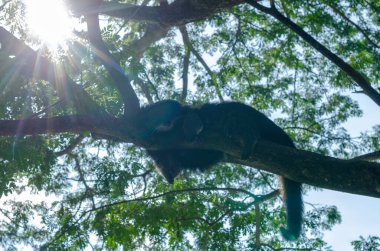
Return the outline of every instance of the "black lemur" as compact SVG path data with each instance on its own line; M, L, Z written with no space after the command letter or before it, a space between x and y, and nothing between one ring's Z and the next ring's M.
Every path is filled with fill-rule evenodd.
M142 108L134 120L137 129L135 133L137 138L149 138L159 134L166 136L173 130L178 130L182 131L185 139L190 140L195 140L198 135L207 130L215 130L219 132L224 133L227 137L236 138L242 143L242 159L248 158L256 142L260 139L290 147L295 147L289 136L279 127L262 113L247 105L237 102L207 103L198 107L184 106L173 100L165 100ZM167 149L163 150L147 150L148 155L151 156L160 172L166 179L169 183L173 183L176 176L184 169L203 171L223 160L224 156L223 152L215 150L195 149ZM287 228L281 228L281 232L284 238L288 240L294 240L299 237L301 230L303 213L302 190L301 183L293 181L283 177L279 177L282 195L287 217Z

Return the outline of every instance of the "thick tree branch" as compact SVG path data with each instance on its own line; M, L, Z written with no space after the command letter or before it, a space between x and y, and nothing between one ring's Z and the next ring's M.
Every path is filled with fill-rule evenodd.
M109 51L102 38L99 23L99 16L98 12L110 3L102 3L102 0L90 1L85 0L80 2L71 0L67 0L68 3L72 11L77 15L82 15L86 16L87 20L88 33L90 42L93 46L95 51L95 54L106 68L113 80L115 86L120 94L125 106L124 107L124 112L127 117L133 116L139 109L139 101L127 75L125 73L120 64L112 55ZM134 58L140 58L143 52L153 43L165 37L170 27L159 23L147 24L145 35L133 42L126 50ZM145 7L146 1L139 7Z
M364 93L372 99L376 104L380 106L380 93L375 90L371 85L367 79L360 73L338 56L332 52L306 32L299 26L288 18L283 15L276 9L274 5L269 8L259 4L256 0L247 0L245 1L255 8L265 13L270 15L285 25L297 34L303 39L310 45L336 65L344 72L349 76L363 89Z
M199 148L220 150L228 154L226 161L250 166L286 177L293 180L324 188L351 193L365 195L380 198L380 164L376 163L356 160L342 160L309 152L286 147L266 142L258 142L250 158L246 160L240 160L241 148L239 143L214 130L209 130L194 142L186 142L181 132L175 132L171 135L151 138L151 142L143 142L134 140L131 134L131 125L126 121L119 120L109 121L100 121L92 117L70 116L64 116L45 119L33 119L22 121L0 121L0 136L11 135L21 135L54 132L73 132L77 133L87 131L104 136L134 143L151 149L174 148Z
M170 133L149 138L149 142L136 139L133 134L134 131L130 122L122 119L102 120L98 118L82 116L62 116L58 117L15 121L4 120L0 121L0 136L71 132L78 133L86 131L99 135L104 138L116 139L125 142L130 142L149 149L184 148L212 149L226 152L226 162L242 164L277 174L296 181L328 189L380 198L380 163L355 160L343 160L282 146L260 140L256 145L250 157L245 160L241 160L241 142L212 128L206 128L195 142L187 142L182 132L175 130Z
M34 77L34 78L47 81L53 85L56 90L59 97L65 105L69 104L73 105L79 113L83 114L88 113L105 114L105 111L92 100L89 95L66 74L63 68L51 63L37 52L32 49L20 40L13 36L12 34L2 27L0 27L0 41L1 47L0 51L11 57L8 61L14 63L13 65L18 67L19 72L27 77Z
M353 158L355 160L362 160L371 161L380 160L380 151L374 151L376 152L369 153Z
M75 115L71 116L67 115L68 116L59 116L48 118L34 118L23 120L0 120L0 136L29 135L53 133L60 133L69 132L76 133L89 132L108 137L118 138L122 135L119 128L120 120L118 119L104 118L92 116L83 116Z
M136 58L141 58L142 54L154 43L158 41L162 38L166 36L170 27L165 25L159 24L148 24L146 28L145 34L139 39L136 40L127 47L129 48L126 49L129 54Z
M154 149L163 148L193 148L212 149L222 151L227 154L226 162L242 164L280 175L295 181L333 190L375 197L380 198L380 164L378 163L354 160L343 160L306 151L286 147L263 141L259 141L256 145L250 157L246 160L240 160L242 146L239 142L232 139L221 133L209 128L206 132L200 135L196 142L186 142L181 135L170 135L165 134L165 137L154 138L151 142L144 142L144 147Z
M345 192L375 197L380 198L380 164L371 162L351 160L343 160L314 153L300 150L295 150L281 146L269 144L266 142L259 142L255 148L251 158L247 161L243 161L235 157L228 159L232 162L251 166L287 177L287 178L319 187Z
M127 116L131 116L135 114L140 108L139 101L138 97L133 89L129 79L120 65L115 59L109 51L103 41L100 28L99 21L98 13L94 13L87 16L87 23L89 40L94 48L95 50L95 54L98 58L103 64L111 76L114 84L122 98L124 105L124 114Z
M144 6L128 4L122 4L113 2L111 3L105 3L100 11L100 13L105 15L122 18L127 20L138 21L144 21L164 24L172 26L180 26L192 22L204 19L209 17L220 11L231 8L245 1L241 0L205 0L201 1L197 0L177 0L166 6Z

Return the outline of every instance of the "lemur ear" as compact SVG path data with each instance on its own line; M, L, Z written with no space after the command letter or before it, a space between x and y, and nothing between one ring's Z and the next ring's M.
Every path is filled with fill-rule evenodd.
M186 114L183 120L183 130L186 140L190 141L190 142L195 140L198 135L203 131L203 123L201 119L201 118L197 112L190 112Z

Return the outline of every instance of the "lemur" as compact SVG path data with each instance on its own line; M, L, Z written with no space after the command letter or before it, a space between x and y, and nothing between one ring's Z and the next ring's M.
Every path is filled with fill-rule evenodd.
M187 140L191 141L196 140L197 136L206 130L215 130L219 132L224 133L227 137L236 138L242 143L242 149L241 158L245 159L249 157L257 140L264 140L286 146L295 148L294 143L284 131L262 113L251 107L242 103L237 102L207 103L197 107L182 105L178 102L173 100L165 100L143 107L134 119L136 127L135 137L147 139L158 134L166 135L175 130L179 130L183 133L183 137ZM165 178L169 183L173 183L175 177L177 177L182 170L189 170L193 171L197 170L204 171L215 165L224 159L225 154L221 151L201 149L174 149L152 150L147 149L147 153L154 161L158 170ZM303 210L302 191L301 183L280 176L279 179L284 206L286 210L287 220L287 228L281 228L281 232L284 238L288 240L295 240L299 237L302 227Z

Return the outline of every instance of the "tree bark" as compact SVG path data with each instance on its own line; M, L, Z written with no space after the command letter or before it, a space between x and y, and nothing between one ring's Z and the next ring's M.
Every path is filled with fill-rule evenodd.
M180 131L175 131L162 137L152 137L144 141L136 139L133 135L133 128L130 121L119 119L109 119L99 120L98 118L82 116L63 116L51 118L34 119L14 121L0 120L0 136L25 135L52 133L73 132L77 133L89 131L100 138L111 139L127 143L133 143L148 149L190 148L219 150L226 153L226 162L241 164L263 170L303 183L323 188L350 193L380 198L380 163L357 160L344 160L279 145L263 141L259 141L255 146L249 158L245 160L240 159L242 147L239 140L227 137L224 133L210 130L204 131L195 142L187 142Z

